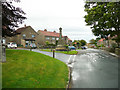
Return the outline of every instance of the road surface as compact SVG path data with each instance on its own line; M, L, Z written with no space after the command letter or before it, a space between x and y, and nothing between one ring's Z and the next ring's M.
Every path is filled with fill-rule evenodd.
M77 52L79 52L78 55L70 56L69 60L68 61L70 67L72 67L72 88L118 88L118 58L114 56L113 56L109 53L101 50L93 49L89 49L85 50L81 50Z

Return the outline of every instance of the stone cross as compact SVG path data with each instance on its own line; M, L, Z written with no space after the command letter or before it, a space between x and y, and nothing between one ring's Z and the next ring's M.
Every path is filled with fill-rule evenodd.
M60 26L59 30L60 34L59 39L62 39L62 28Z

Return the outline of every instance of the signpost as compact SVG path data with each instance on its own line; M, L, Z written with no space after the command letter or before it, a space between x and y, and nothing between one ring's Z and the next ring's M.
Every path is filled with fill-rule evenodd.
M55 58L55 50L53 50L53 58Z

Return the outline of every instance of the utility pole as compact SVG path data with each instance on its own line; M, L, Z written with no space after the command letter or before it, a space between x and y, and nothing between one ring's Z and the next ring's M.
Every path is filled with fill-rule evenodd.
M6 45L5 41L6 43L5 38L2 37L2 1L0 1L0 62L6 62L6 52L5 54L6 49L5 51L6 46L4 45Z
M2 90L2 63L1 65L2 59L2 3L1 2L3 1L0 0L0 90Z
M0 62L2 62L2 5L0 0Z

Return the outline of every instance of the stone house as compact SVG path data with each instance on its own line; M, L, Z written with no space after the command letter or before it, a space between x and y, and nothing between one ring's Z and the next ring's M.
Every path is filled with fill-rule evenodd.
M31 26L26 26L25 24L25 26L16 30L17 33L18 34L12 37L6 37L6 41L7 43L11 41L13 42L17 42L15 43L19 46L28 47L32 46L33 47L38 47L39 45L38 40L39 42L38 38L41 39L39 35Z
M41 36L41 40L39 40L39 43L43 45L46 45L46 42L49 42L49 44L56 44L56 41L60 39L59 38L60 33L55 32L57 31L50 32L52 31L47 31L46 28L43 32L43 30L38 30L38 34ZM63 38L66 44L67 45L71 45L72 44L72 40L70 39L66 36L62 36L62 40Z

